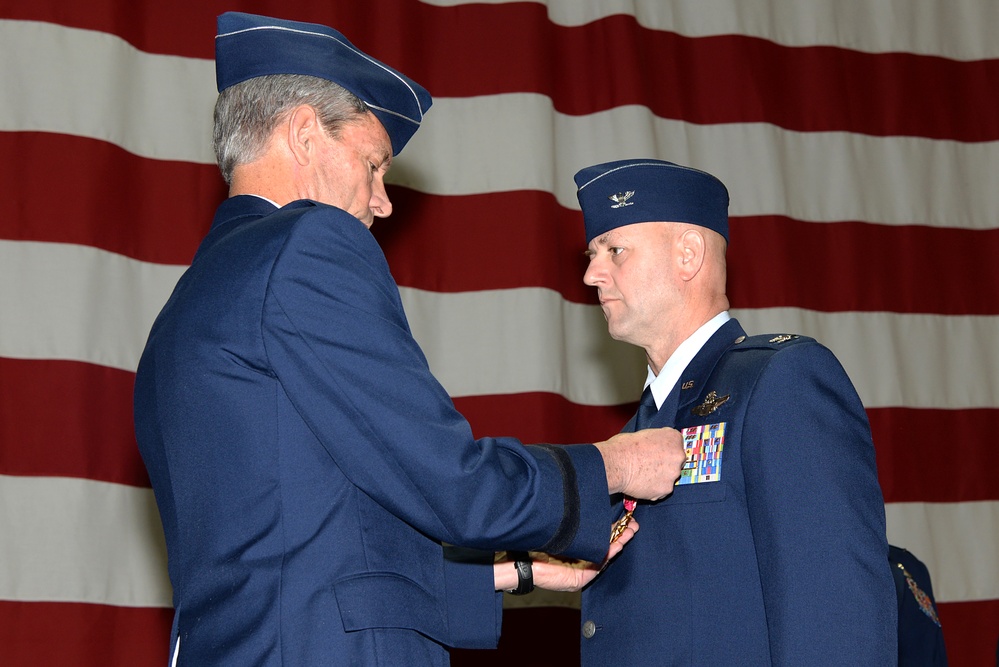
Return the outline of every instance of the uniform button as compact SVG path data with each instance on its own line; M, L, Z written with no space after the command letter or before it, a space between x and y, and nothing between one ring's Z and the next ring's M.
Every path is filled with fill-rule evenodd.
M596 631L596 627L595 623L591 620L587 620L582 627L582 633L583 637L587 639L591 638L595 635Z

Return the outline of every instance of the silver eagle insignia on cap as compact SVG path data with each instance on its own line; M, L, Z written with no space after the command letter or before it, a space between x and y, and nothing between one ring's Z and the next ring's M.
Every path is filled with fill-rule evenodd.
M612 201L617 202L610 208L619 208L635 204L627 201L635 194L635 191L628 191L623 193L617 193L608 197Z

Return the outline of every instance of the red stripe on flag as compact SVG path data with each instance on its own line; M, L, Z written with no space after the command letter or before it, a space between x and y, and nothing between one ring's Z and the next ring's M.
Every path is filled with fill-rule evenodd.
M833 47L785 47L760 38L732 35L691 38L639 26L632 16L616 15L571 29L548 23L544 6L528 3L481 7L470 22L467 9L435 19L439 39L462 58L432 60L437 69L420 71L421 60L415 53L393 52L380 42L375 47L395 62L413 64L407 72L439 96L458 97L517 91L535 92L551 96L557 110L576 116L626 105L643 105L659 116L704 124L744 122L765 122L796 131L847 131L873 135L906 135L965 141L989 141L999 138L999 119L961 101L972 99L999 106L999 92L993 82L999 77L999 59L965 62L906 53L873 54Z
M0 358L0 441L7 444L0 448L0 473L9 475L74 477L148 487L150 483L134 438L132 402L134 373L81 362Z
M533 392L514 394L460 397L453 399L456 407L470 423L475 437L498 436L514 436L526 443L547 443L564 444L587 443L604 440L619 432L635 411L637 403L609 406L583 406L572 402L557 394Z
M950 314L999 315L999 290L968 289L968 285L987 285L992 258L999 256L999 230L946 229L923 226L885 226L858 222L808 223L778 216L732 218L729 257L729 295L734 308L793 306L823 311L879 311ZM224 184L215 166L139 158L113 145L92 139L44 133L0 133L0 153L24 156L23 160L0 162L0 198L12 204L11 215L0 216L0 238L89 245L151 263L188 264L211 221L216 204L226 197ZM460 196L432 196L401 187L389 186L396 210L390 219L377 222L373 230L385 250L396 278L402 285L443 292L540 286L550 288L577 303L595 303L595 291L581 283L585 267L582 217L578 210L562 208L549 192L521 191ZM60 183L60 197L51 196L52 182Z
M439 292L455 292L526 287L548 287L577 303L596 303L595 291L581 282L587 263L583 253L586 247L581 212L561 207L551 193L535 191L517 191L459 196L433 196L394 186L389 193L394 205L392 218L375 222L372 231L385 252L394 276L400 285Z
M358 47L406 72L436 96L463 97L510 92L535 92L552 97L556 110L579 116L629 104L646 105L659 116L699 123L766 122L797 131L847 131L880 136L899 135L968 141L999 140L999 117L981 110L999 107L999 59L966 62L908 53L874 54L828 46L786 47L756 37L729 35L692 38L642 27L629 15L615 15L576 27L557 26L548 19L546 7L541 3L469 4L454 8L428 6L411 0L374 0L364 3L325 3L294 11L276 0L253 3L255 12L336 26ZM138 13L112 0L64 6L16 0L3 12L7 17L48 21L117 34L144 51L212 59L216 16L231 5L146 3ZM394 17L373 29L366 29L373 14ZM654 80L649 78L650 63L657 63Z
M853 222L808 223L779 216L732 218L730 234L728 294L733 308L793 306L822 311L880 311L953 315L999 315L999 290L973 288L991 282L993 258L999 255L999 229L979 230L937 228L925 226L892 226Z
M990 667L999 663L999 600L983 600L968 602L942 603L938 605L938 615L943 629L949 664L956 666L971 666Z
M728 294L734 308L799 307L822 311L882 311L954 315L999 313L999 290L968 289L969 285L987 285L993 257L999 256L999 229L981 231L913 226L896 227L858 222L808 223L778 216L732 218L730 229ZM395 278L402 285L440 292L514 288L528 286L548 287L577 303L596 303L595 291L583 284L585 239L581 212L560 206L550 193L523 191L447 197L431 196L396 187L389 192L395 204L393 217L376 223L372 229L386 253Z
M32 476L66 476L149 487L148 477L135 443L132 414L133 373L80 362L49 360L19 360L0 357L0 430L0 441L14 444L0 450L0 474ZM634 411L634 405L599 407L580 406L554 394L529 393L455 398L455 405L469 420L477 437L512 435L528 442L577 443L604 439L618 432Z
M92 667L154 665L165 665L168 661L168 647L173 610L169 608L131 608L79 603L0 601L0 663L11 666L71 665L75 667Z
M78 362L0 358L0 441L17 445L0 449L0 474L76 477L148 487L148 479L134 440L132 416L133 373ZM928 409L883 408L868 410L876 445L879 476L887 502L955 502L999 499L993 472L999 468L999 453L981 434L999 432L999 409L932 410ZM469 421L476 436L516 436L523 441L567 444L606 439L620 430L632 415L636 404L609 406L582 406L556 394L539 392L454 398L455 406Z
M933 409L881 408L868 410L876 450L879 479L886 502L943 502L999 500L999 486L996 482L996 473L999 469L999 449L993 445L992 435L999 431L999 409L959 409L953 410Z
M876 448L879 477L886 502L961 502L999 499L999 488L995 483L995 470L999 470L999 452L983 434L999 432L999 409L934 410L928 409L881 408L868 410ZM574 443L604 439L618 432L634 412L636 404L597 407L574 404L561 396L547 393L524 393L511 395L462 397L454 400L456 406L469 421L476 436L513 435L526 442Z
M950 314L999 315L999 290L968 289L968 285L987 285L992 258L999 256L999 230L946 229L923 226L896 227L858 222L809 223L778 216L732 218L729 257L729 295L734 308L793 306L823 311L881 311ZM0 198L12 204L12 214L0 217L0 238L89 245L151 263L188 264L211 221L216 204L226 197L224 184L215 166L139 158L113 145L92 139L44 133L0 133L0 153L22 155L24 160L0 162ZM460 196L430 196L403 187L389 186L396 213L372 228L387 254L394 274L401 285L442 292L539 286L551 288L577 303L595 303L595 291L582 284L584 237L581 213L561 206L549 192L521 191ZM60 183L60 197L51 196L52 182ZM46 172L45 180L32 177Z
M216 166L141 158L107 142L60 134L17 132L0 134L0 154L19 156L17 160L0 160L0 198L14 209L0 218L0 237L8 239L70 243L92 246L145 261L170 264L188 264L210 224L216 206L226 197L227 190ZM58 184L58 196L54 196L53 185Z

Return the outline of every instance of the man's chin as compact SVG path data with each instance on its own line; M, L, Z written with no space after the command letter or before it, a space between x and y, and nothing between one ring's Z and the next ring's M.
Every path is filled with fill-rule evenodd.
M619 328L615 327L612 321L608 318L608 332L611 337L616 340L623 340L624 333Z

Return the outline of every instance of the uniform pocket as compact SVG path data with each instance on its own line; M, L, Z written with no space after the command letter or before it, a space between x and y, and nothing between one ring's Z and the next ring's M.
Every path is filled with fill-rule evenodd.
M679 486L675 487L673 493L660 503L665 507L682 504L718 502L726 498L727 492L725 483L721 480L713 482L706 482Z
M688 459L672 495L664 503L669 504L681 504L715 502L723 500L726 496L725 469L726 458L725 443L728 424L725 420L714 423L682 427L681 432ZM733 453L730 446L729 459Z
M413 630L441 643L447 643L448 634L446 621L438 598L411 580L394 573L376 572L357 575L335 582L333 588L344 628L348 632L371 629L392 628Z

